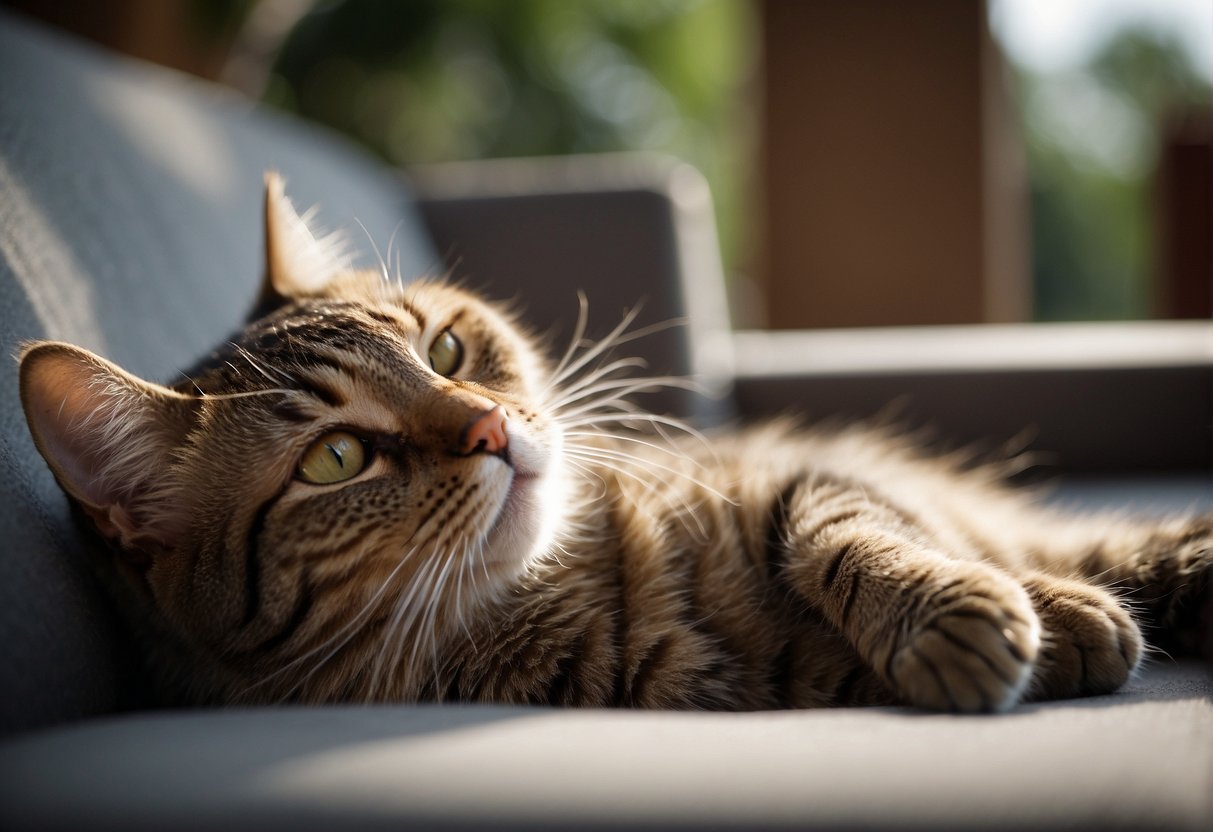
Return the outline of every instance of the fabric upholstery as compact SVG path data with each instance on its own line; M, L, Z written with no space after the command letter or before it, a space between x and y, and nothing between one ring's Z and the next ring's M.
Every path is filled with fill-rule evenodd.
M155 714L95 720L50 731L0 747L0 826L6 829L225 830L265 829L679 829L1164 830L1203 832L1213 817L1213 688L1201 667L1158 667L1149 680L1115 696L1022 708L1000 717L928 715L893 709L709 714L450 706L256 710Z

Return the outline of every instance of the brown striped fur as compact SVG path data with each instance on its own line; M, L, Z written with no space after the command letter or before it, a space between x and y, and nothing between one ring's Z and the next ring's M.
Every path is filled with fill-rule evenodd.
M1143 659L1141 630L1170 650L1209 650L1213 537L1209 517L1144 524L1113 516L1076 518L1056 513L1003 486L998 470L920 453L908 442L867 427L809 431L775 424L705 440L636 411L625 398L652 385L596 346L576 348L555 367L507 314L463 290L433 282L395 283L376 273L352 271L302 224L270 176L267 191L267 276L257 319L171 388L145 382L80 348L46 341L23 352L20 391L34 438L63 487L107 541L164 687L189 700L227 703L450 700L664 708L743 709L893 703L960 711L1001 710L1021 701L1108 692L1124 684ZM337 485L311 485L297 477L300 456L317 437L338 427L362 438L371 460L362 474ZM507 410L508 453L465 447L469 427L496 404ZM445 328L466 348L463 366L448 379L430 369L426 351Z

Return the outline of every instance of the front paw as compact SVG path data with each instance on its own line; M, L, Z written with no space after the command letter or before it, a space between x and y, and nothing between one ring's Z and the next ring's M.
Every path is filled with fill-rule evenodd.
M905 637L890 659L888 676L908 704L929 709L964 712L1003 711L1017 704L1031 679L1040 644L1040 623L1024 590L1007 576L979 572L961 581L954 580L929 604L918 622L911 622Z

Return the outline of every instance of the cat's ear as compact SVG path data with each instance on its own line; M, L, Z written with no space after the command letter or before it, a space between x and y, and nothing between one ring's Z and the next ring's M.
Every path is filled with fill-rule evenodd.
M273 171L265 173L264 221L265 225L265 275L257 309L262 312L272 309L288 299L319 296L335 276L350 268L339 233L316 237L308 227L306 215L301 217L285 195L283 179Z
M38 342L23 349L20 367L20 398L36 445L63 488L76 499L103 535L117 542L125 550L151 555L170 549L184 526L174 498L170 470L174 449L180 445L195 418L199 400L140 379L84 349L57 342Z

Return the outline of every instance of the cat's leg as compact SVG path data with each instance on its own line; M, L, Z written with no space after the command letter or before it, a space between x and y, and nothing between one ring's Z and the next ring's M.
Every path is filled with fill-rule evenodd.
M1039 645L1040 623L1027 592L1017 580L992 565L950 556L939 549L925 525L864 487L838 480L805 476L789 484L778 500L772 530L769 565L775 575L847 637L864 660L909 704L935 709L965 711L1003 710L1018 702L1031 678Z

